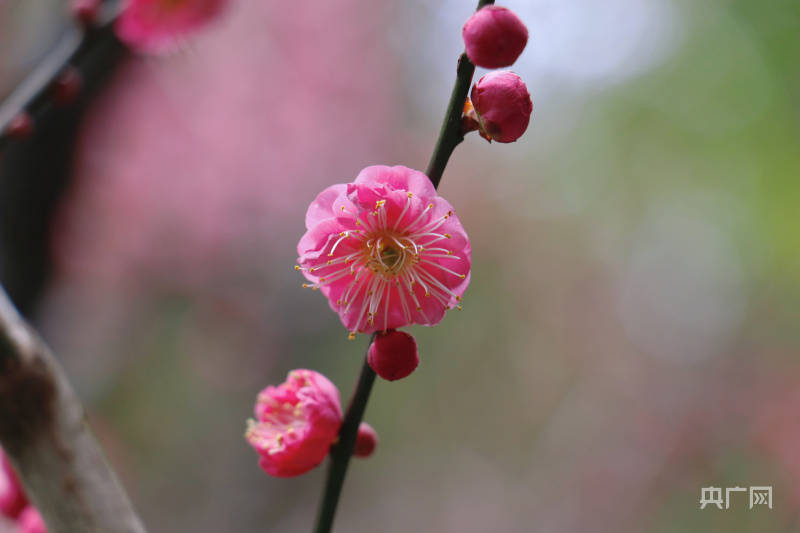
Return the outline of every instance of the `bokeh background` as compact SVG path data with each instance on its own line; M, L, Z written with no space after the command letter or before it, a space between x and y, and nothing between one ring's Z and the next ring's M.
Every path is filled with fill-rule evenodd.
M473 276L460 313L453 312L436 328L410 328L420 344L422 366L407 380L377 383L366 416L382 438L376 455L351 466L337 520L337 532L792 532L800 529L800 43L800 4L795 0L507 0L529 27L532 40L514 68L527 82L535 102L530 131L514 145L489 144L473 134L456 151L441 186L473 240ZM169 57L129 57L95 99L81 123L68 186L51 229L52 272L34 314L90 411L93 426L152 532L310 532L325 473L322 467L300 478L279 481L262 473L242 433L257 393L293 368L315 368L332 378L346 400L355 382L367 338L351 340L320 294L302 290L293 265L307 205L324 186L348 181L370 164L399 164L424 169L438 132L462 47L460 28L475 6L464 0L293 2L234 0L222 18ZM0 3L17 20L0 22L0 96L54 38L39 1ZM748 508L745 494L735 493L731 510L699 509L700 487L773 486L774 509Z

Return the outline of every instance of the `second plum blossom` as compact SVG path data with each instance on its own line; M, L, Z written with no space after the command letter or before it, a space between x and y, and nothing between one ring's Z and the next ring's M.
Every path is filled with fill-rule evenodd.
M451 205L439 195L425 174L402 166L372 166L361 171L353 183L334 185L323 191L309 207L306 217L307 231L298 244L298 267L311 283L304 285L321 291L351 334L384 331L412 324L434 325L441 321L447 310L458 305L469 283L471 252L469 239Z

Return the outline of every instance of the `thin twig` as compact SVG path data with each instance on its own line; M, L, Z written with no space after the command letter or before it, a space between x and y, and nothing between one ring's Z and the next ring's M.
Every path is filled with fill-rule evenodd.
M331 460L323 493L323 497L318 512L314 533L327 533L331 531L336 510L349 463L355 444L358 428L363 416L375 378L375 373L369 366L365 357L359 379L339 433L339 439L331 453ZM461 127L461 119L464 106L475 68L466 55L462 54L459 59L456 79L439 136L426 172L434 187L438 187L450 156L455 148L464 139ZM495 0L480 0L477 9L489 4L493 4ZM367 348L375 338L374 333Z
M468 58L466 53L462 53L458 61L456 79L447 108L444 120L432 155L425 173L437 189L449 159L456 146L462 142L464 138L461 119L464 106L476 66ZM494 0L480 0L477 9L494 3Z
M339 439L333 448L322 501L318 513L315 533L327 533L331 530L338 502L347 470L355 445L357 434L376 375L367 362L365 357L360 376L348 408L339 433ZM374 334L369 341L368 348L374 339Z

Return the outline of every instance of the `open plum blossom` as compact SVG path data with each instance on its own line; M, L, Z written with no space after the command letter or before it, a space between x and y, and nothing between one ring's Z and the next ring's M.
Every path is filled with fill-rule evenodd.
M470 241L451 205L440 197L425 174L402 166L371 166L361 171L353 183L334 185L323 191L309 207L306 216L307 231L298 244L298 267L311 283L303 285L321 290L350 333L384 331L411 324L434 325L441 321L446 311L457 305L469 283L471 260Z
M147 53L163 53L175 48L181 38L210 21L220 13L227 0L128 0L115 24L115 31L120 39L134 49Z
M290 371L286 381L278 386L268 386L258 396L255 408L255 420L249 420L245 437L261 456L259 464L268 474L279 477L297 476L310 470L323 461L336 438L342 419L342 415L338 390L324 375L310 370L299 369Z

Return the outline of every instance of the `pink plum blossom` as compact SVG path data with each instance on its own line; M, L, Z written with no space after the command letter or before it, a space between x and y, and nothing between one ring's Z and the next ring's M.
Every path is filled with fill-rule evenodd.
M255 420L249 420L245 436L248 441L261 456L259 464L268 474L278 477L290 477L302 474L312 469L323 461L336 438L342 419L342 415L338 390L324 375L310 370L299 369L290 371L286 381L278 386L268 386L259 394L255 407Z
M376 374L389 381L401 379L411 374L419 363L417 344L413 336L405 332L390 330L376 335L368 350L367 361Z
M447 310L457 305L469 282L471 259L470 241L451 205L440 197L425 174L402 166L371 166L361 171L353 183L334 185L324 190L309 206L306 216L307 231L298 244L298 267L311 283L303 285L321 290L350 333L384 331L415 323L430 326L439 323Z
M128 0L116 22L115 30L119 38L132 48L145 53L161 53L175 48L181 38L215 18L225 5L227 0Z
M515 142L527 129L533 108L532 102L526 85L518 75L509 71L496 71L483 76L473 87L471 93L471 101L482 135L488 140L493 140L503 143Z
M23 510L18 519L17 525L20 533L47 533L47 528L38 510L32 506L28 506Z
M468 19L463 28L462 33L468 58L476 65L485 68L498 68L507 67L513 64L525 48L528 38L528 30L516 14L504 7L496 6L486 6L476 12Z
M27 504L27 500L25 496L24 491L11 465L2 450L0 450L0 514L10 518L16 518L22 510Z

